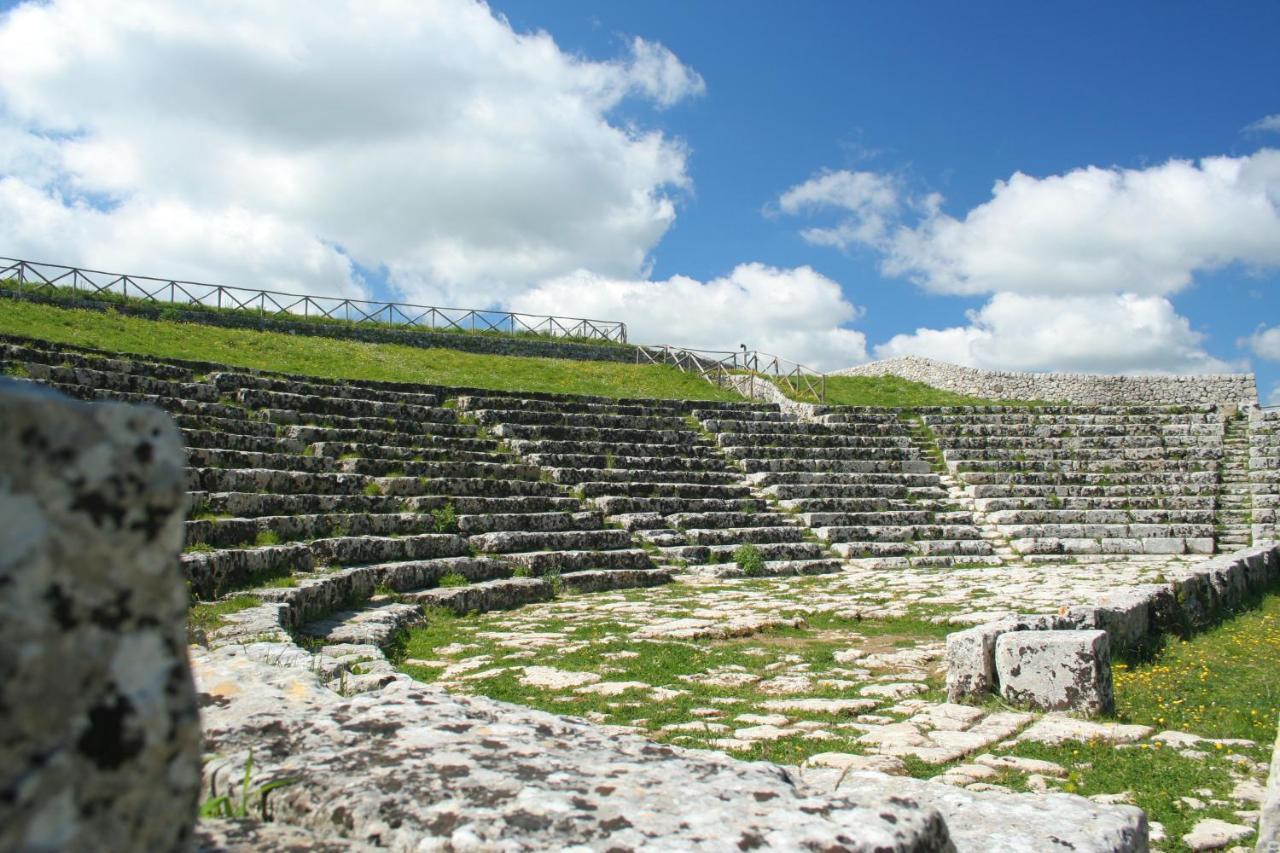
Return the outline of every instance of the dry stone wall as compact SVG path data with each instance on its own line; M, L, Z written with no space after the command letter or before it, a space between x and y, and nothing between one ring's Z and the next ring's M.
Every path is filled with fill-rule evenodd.
M199 785L199 723L183 628L187 598L177 567L186 503L182 456L177 431L162 412L118 404L87 406L34 386L0 379L0 650L0 850L181 850L191 846Z
M1254 374L1235 374L1180 376L1108 376L1089 374L994 372L956 365L916 356L907 356L873 362L833 372L833 376L874 376L893 375L957 393L993 399L1040 400L1097 405L1149 404L1194 405L1239 405L1258 401Z

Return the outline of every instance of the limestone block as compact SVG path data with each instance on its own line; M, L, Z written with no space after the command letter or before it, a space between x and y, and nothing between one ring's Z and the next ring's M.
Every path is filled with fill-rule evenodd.
M1152 590L1149 586L1105 594L1094 609L1095 627L1107 631L1112 649L1132 648L1148 633L1150 618L1150 603Z
M1280 850L1280 735L1278 735L1271 762L1266 792L1261 808L1261 814L1258 832L1257 850L1261 853L1273 853Z
M919 805L913 794L881 789L870 792L846 783L834 796L800 789L784 769L764 763L746 763L704 751L686 751L586 723L480 697L456 696L430 685L398 680L376 693L344 698L326 689L313 672L256 662L235 647L194 653L209 751L218 753L229 773L241 768L253 748L255 785L290 776L299 781L272 793L269 806L278 825L396 850L584 849L828 849L938 853L955 850L938 807Z
M996 641L1004 628L998 623L990 623L947 634L945 657L948 701L983 700L995 687L995 671L994 658Z
M0 850L181 850L191 847L200 778L199 719L185 645L186 592L177 566L186 506L182 454L177 431L163 412L119 404L83 404L31 385L0 380L0 649L0 722Z
M1025 704L1043 710L1070 710L1093 714L1109 713L1114 706L1107 632L1100 630L1018 631L1003 634L996 640L995 669L1001 695L1010 702Z

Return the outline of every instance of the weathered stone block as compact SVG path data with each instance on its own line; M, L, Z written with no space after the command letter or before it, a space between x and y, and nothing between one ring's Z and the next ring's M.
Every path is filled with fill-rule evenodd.
M1107 632L1100 630L1018 631L1001 634L996 642L995 667L1000 693L1006 700L1044 710L1071 710L1094 714L1110 712L1114 706Z
M187 598L178 567L186 500L178 431L161 411L115 404L86 405L24 384L0 381L0 650L0 722L0 850L181 850L191 846L200 778L199 721L183 633Z
M995 687L995 668L994 663L995 643L1002 630L996 622L948 634L946 638L945 662L947 671L946 680L949 702L984 699Z
M1257 852L1262 853L1273 853L1280 850L1280 735L1278 735L1271 762L1266 792L1261 808L1261 816L1258 831Z

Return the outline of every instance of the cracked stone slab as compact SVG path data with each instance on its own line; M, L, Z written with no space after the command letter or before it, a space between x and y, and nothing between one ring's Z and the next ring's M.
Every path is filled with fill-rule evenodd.
M1152 733L1153 729L1147 726L1113 723L1101 723L1054 714L1049 714L1039 719L1019 735L1017 741L1032 741L1054 746L1069 741L1083 741L1097 740L1115 743L1132 743L1147 737Z
M954 849L938 810L918 806L912 796L882 788L864 796L861 786L846 785L837 797L800 789L782 768L764 763L743 763L702 751L685 751L578 721L486 699L454 696L426 685L400 680L375 693L343 698L324 688L310 672L270 667L226 648L193 656L205 720L206 747L234 765L254 750L255 780L298 777L297 783L273 792L271 803L276 822L391 849L484 849L515 845L514 849L616 848L720 849L733 846L796 850L839 849L854 851L949 851Z

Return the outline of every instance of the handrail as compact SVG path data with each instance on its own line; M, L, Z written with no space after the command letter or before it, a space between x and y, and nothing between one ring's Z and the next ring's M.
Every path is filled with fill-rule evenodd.
M741 378L747 377L749 396L755 396L754 383L757 377L761 377L777 386L781 386L794 399L803 400L807 397L820 404L826 402L826 374L775 355L755 350L724 351L698 350L668 345L637 347L636 358L638 364L643 358L654 364L671 364L684 372L696 373L706 380L720 387L738 388Z
M208 308L255 311L265 316L291 316L354 323L371 323L446 331L481 331L507 335L538 334L553 337L572 337L627 343L626 324L622 322L480 309L455 308L310 295L109 272L76 267L0 257L0 280L16 280L18 293L67 289L92 296L110 294L156 303L191 304Z

